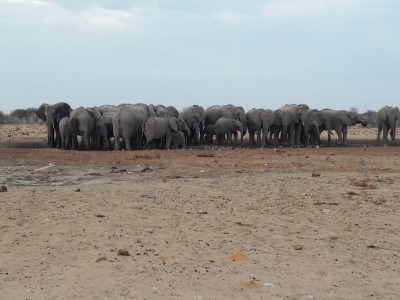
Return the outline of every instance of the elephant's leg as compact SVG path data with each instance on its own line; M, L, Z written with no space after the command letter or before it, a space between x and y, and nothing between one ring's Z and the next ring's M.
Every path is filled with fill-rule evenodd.
M120 150L119 143L120 145L120 140L119 136L115 136L114 139L114 149L115 151L119 151Z
M261 140L262 140L261 132L261 128L257 128L256 135L257 133L257 145L260 146L262 142Z
M291 123L289 127L289 144L290 146L294 146L295 132L295 127L293 123Z
M52 124L46 124L47 128L48 138L48 147L52 147L56 146L54 144L54 129Z
M380 141L380 137L382 130L382 126L380 125L378 125L378 131L376 141L377 142L379 143Z
M348 127L345 125L343 128L343 145L347 145L347 141Z
M172 136L172 132L168 130L167 132L166 139L166 149L170 149L171 148Z
M235 131L233 134L235 142L236 144L238 141L238 133ZM254 135L253 138L254 140ZM228 134L229 136L229 133Z
M143 147L142 143L142 139L141 135L136 137L135 136L136 149L141 150Z
M60 131L58 125L55 129L56 145L57 148L61 148L62 147L61 140L61 136Z
M294 145L301 145L301 140L300 142L301 134L301 123L299 122L298 124L294 126Z
M195 139L194 140L195 144L198 145L200 144L200 139L199 137L200 133L200 129L199 127L195 127L194 130L194 137L190 137L191 140Z
M126 150L131 151L132 149L132 145L131 147L132 142L131 140L131 136L127 134L125 134L124 133L123 138L125 142L125 146Z
M232 132L228 132L227 135L227 141L226 145L228 146L232 145ZM235 139L235 143L237 143L237 137ZM237 133L235 134L237 135Z
M84 150L91 150L90 139L90 135L87 133L86 133L81 137L83 137L84 145Z
M338 144L341 145L343 144L343 127L339 127L339 125L335 130L336 134L337 132L338 138Z
M249 128L248 130L249 134L249 142L251 145L255 144L255 138L254 140L255 131Z
M200 129L199 127L200 131L199 129L200 133L200 143L202 144L206 143L205 142L204 134L205 136L204 128L203 124L200 124Z
M383 127L382 139L385 145L386 144L388 143L388 131L389 129L387 124L384 124Z

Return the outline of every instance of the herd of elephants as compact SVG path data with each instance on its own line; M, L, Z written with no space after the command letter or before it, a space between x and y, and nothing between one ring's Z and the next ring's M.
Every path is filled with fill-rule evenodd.
M320 144L320 135L325 129L328 133L328 145L330 145L333 130L337 135L338 143L344 146L347 142L347 127L358 124L367 125L367 121L361 115L354 111L325 109L319 110L310 108L304 104L291 104L285 105L275 110L254 108L246 112L243 107L232 105L215 105L205 109L199 105L193 105L184 109L180 112L173 106L138 104L105 105L88 108L80 107L73 110L68 103L61 102L53 104L42 103L37 110L36 116L46 122L48 137L48 146L66 149L102 149L109 150L155 148L167 149L216 143L222 145L242 144L244 135L249 132L249 144L264 146L269 144L278 145L301 146L316 146ZM380 142L381 132L383 143L388 143L388 134L395 141L396 123L400 118L399 107L384 106L377 113L378 133L376 142ZM80 135L81 144L77 143ZM237 139L240 132L240 141Z

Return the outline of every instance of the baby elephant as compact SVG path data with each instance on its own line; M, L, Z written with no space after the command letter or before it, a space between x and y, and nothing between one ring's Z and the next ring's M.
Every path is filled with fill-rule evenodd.
M172 135L173 133L184 132L188 135L190 134L189 128L184 121L179 119L175 117L149 117L143 126L143 131L147 141L145 148L149 148L150 145L155 143L153 141L157 139L162 141L162 145L165 143L165 149L170 149L173 137Z
M226 145L231 145L232 143L232 134L237 135L237 131L239 131L241 135L241 145L243 142L243 127L242 123L238 120L224 117L220 117L216 122L214 128L216 137L218 144L222 144L222 143L224 139L225 135L227 135L227 140Z

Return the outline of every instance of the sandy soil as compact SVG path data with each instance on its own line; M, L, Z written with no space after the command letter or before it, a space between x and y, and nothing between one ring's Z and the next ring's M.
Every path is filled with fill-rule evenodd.
M352 128L348 138L358 147L284 148L166 151L78 152L44 148L46 137L44 126L2 126L0 130L0 186L6 186L8 191L0 193L0 299L308 299L400 299L400 148L395 146L382 147L374 145L376 129ZM36 170L51 165L49 169Z

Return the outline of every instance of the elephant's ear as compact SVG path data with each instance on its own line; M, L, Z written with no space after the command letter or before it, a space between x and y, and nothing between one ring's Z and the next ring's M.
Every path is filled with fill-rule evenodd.
M155 108L153 104L149 104L148 107L149 112L149 116L155 117L157 116Z
M96 121L97 121L104 115L102 111L98 108L100 107L95 106L94 105L93 110L95 117Z
M36 112L36 116L40 119L44 121L46 121L46 119L45 110L48 105L49 104L44 103L40 105Z
M175 118L173 117L169 119L169 125L172 131L176 132L180 131L179 130L178 120Z
M342 114L340 118L340 119L344 125L350 126L354 125L352 121L351 120L350 115L347 113L343 114Z

